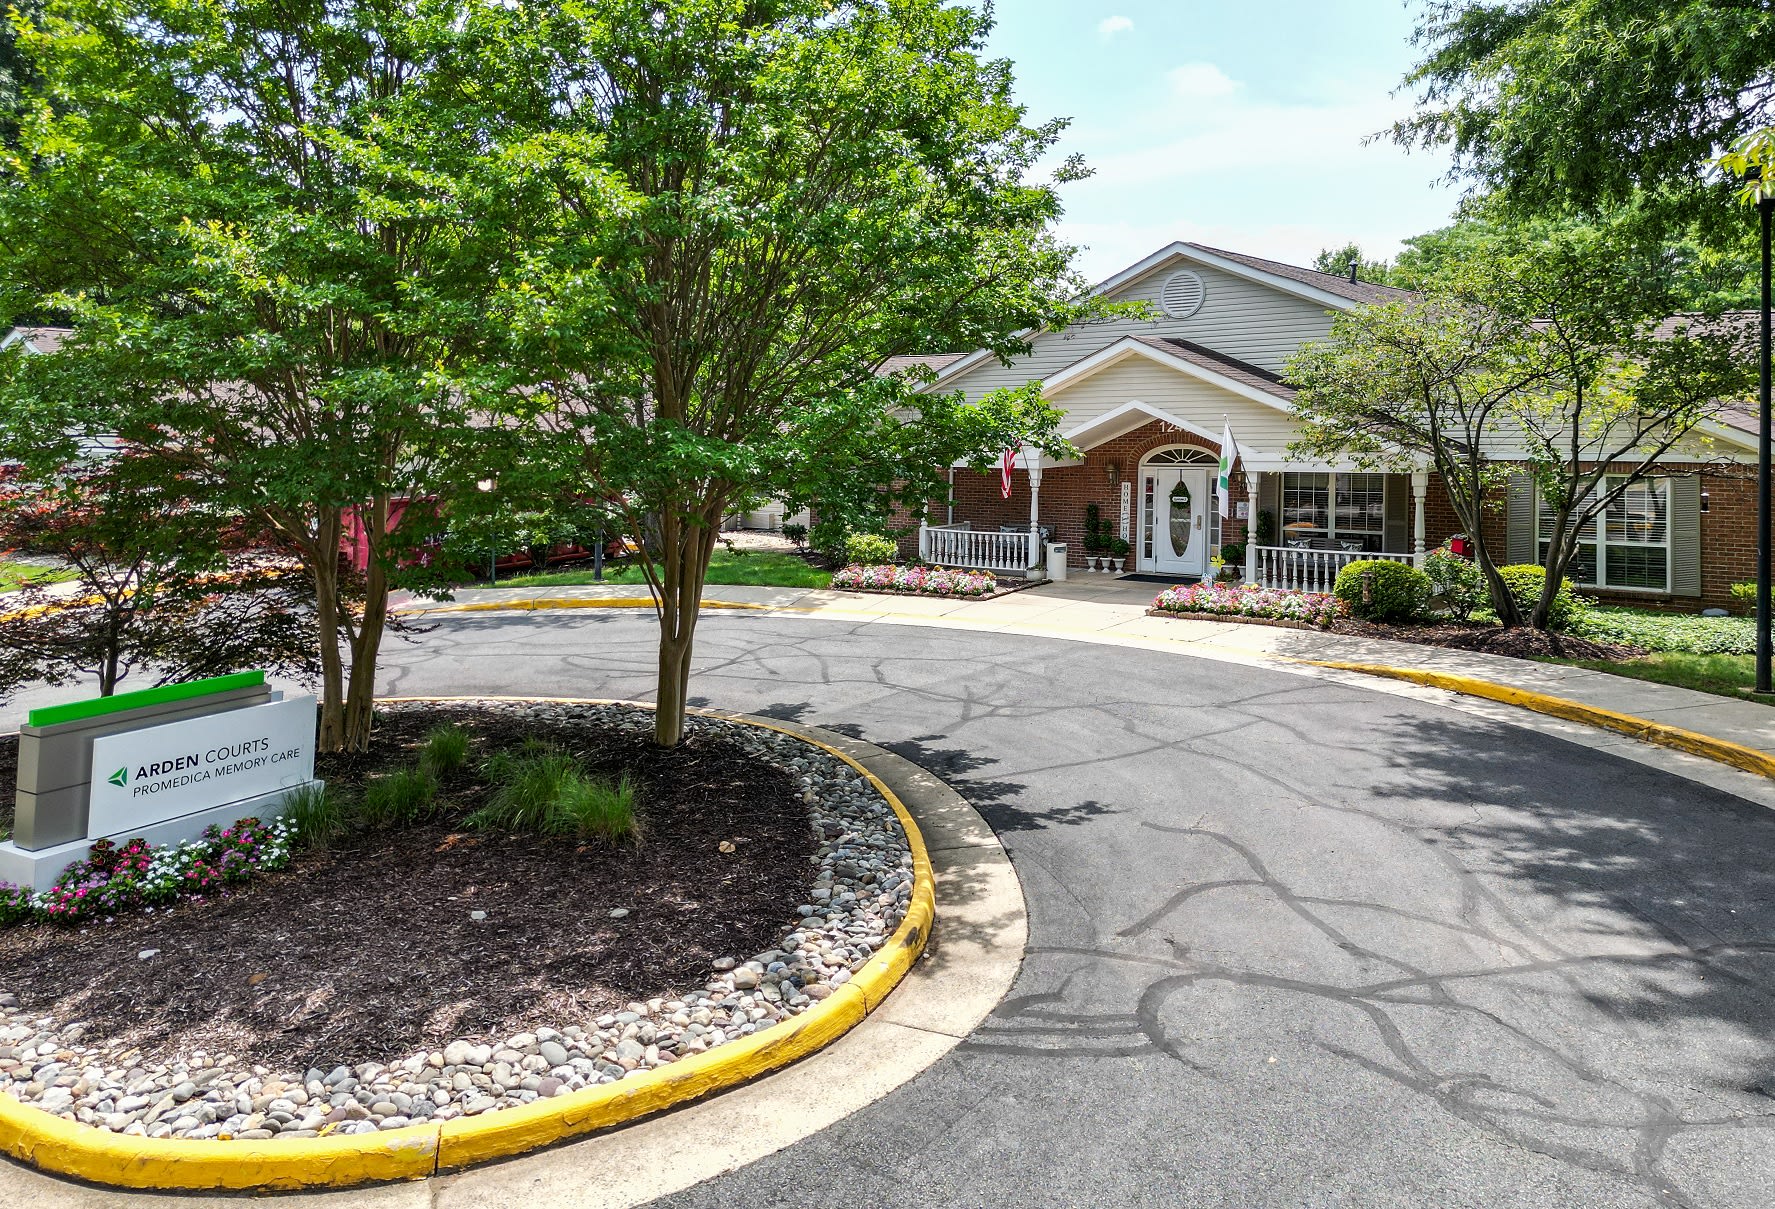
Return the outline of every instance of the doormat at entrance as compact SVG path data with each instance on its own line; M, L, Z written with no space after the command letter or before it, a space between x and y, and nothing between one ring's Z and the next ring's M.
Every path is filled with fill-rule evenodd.
M1199 577L1188 577L1166 576L1148 573L1126 573L1117 577L1118 582L1125 581L1162 584L1170 586L1194 584L1200 582Z

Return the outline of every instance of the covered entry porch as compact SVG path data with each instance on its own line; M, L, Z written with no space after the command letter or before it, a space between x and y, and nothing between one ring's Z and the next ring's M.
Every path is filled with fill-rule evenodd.
M1018 457L1009 499L1002 496L999 476L956 468L949 505L920 528L918 555L930 563L1017 575L1056 574L1044 561L1047 542L1065 543L1071 574L1086 574L1086 518L1092 506L1111 536L1129 544L1122 572L1185 582L1214 576L1216 556L1230 562L1245 582L1286 590L1329 591L1342 567L1358 559L1374 557L1420 565L1426 548L1430 476L1423 472L1384 473L1304 462L1242 446L1223 518L1217 489L1219 442L1181 424L1143 417L1146 422L1085 445L1086 433L1068 434L1083 455L1062 462L1027 451Z

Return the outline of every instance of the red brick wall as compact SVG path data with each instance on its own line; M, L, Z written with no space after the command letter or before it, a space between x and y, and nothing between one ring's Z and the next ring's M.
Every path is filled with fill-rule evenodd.
M1043 469L1039 505L1040 524L1052 531L1051 540L1069 545L1068 566L1083 567L1085 509L1088 504L1097 503L1104 519L1119 536L1121 484L1127 482L1133 493L1127 538L1134 545L1138 520L1138 472L1141 459L1154 450L1178 444L1194 445L1218 457L1218 445L1175 430L1155 421L1087 452L1081 466ZM971 521L977 529L1006 525L1029 525L1029 476L1020 469L1014 474L1010 499L1000 497L1000 474L957 470L955 478L956 521ZM1222 542L1242 541L1246 522L1230 518L1223 521ZM1246 498L1242 476L1235 475L1230 497L1235 505ZM933 521L942 521L944 513L933 513Z

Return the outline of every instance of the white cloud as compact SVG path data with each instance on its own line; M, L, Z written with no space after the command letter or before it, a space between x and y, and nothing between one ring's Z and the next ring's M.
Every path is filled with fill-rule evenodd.
M1118 34L1131 31L1134 27L1133 21L1128 17L1120 15L1106 17L1097 27L1099 35L1106 39L1111 38Z
M1195 99L1219 98L1232 95L1241 86L1212 63L1196 62L1183 65L1169 72L1168 77L1173 93L1180 97Z

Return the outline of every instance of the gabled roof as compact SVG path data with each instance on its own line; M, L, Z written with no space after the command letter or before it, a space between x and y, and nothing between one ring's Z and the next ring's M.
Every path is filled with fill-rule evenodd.
M21 342L29 351L41 353L53 353L59 349L67 337L72 334L72 328L44 326L14 327L0 341L0 349Z
M908 369L924 368L940 374L945 368L969 355L962 353L941 353L943 354L899 355L887 358L875 369L878 376L887 376Z
M1126 335L1055 372L1043 381L1044 393L1062 391L1134 355L1144 358L1275 409L1291 413L1295 391L1274 374L1185 340Z
M1332 309L1343 310L1357 305L1396 301L1416 296L1413 292L1363 281L1351 282L1345 277L1212 247L1178 240L1097 284L1087 296L1098 297L1112 292L1174 260L1183 259L1215 267L1233 275L1261 283ZM959 356L941 355L942 365L933 365L940 377L926 389L946 384L993 355L986 349Z
M1328 273L1241 253L1220 249L1190 242L1187 246L1200 252L1238 264L1258 272L1296 282L1362 304L1382 303L1415 297L1412 291L1358 280L1352 283L1347 276Z

